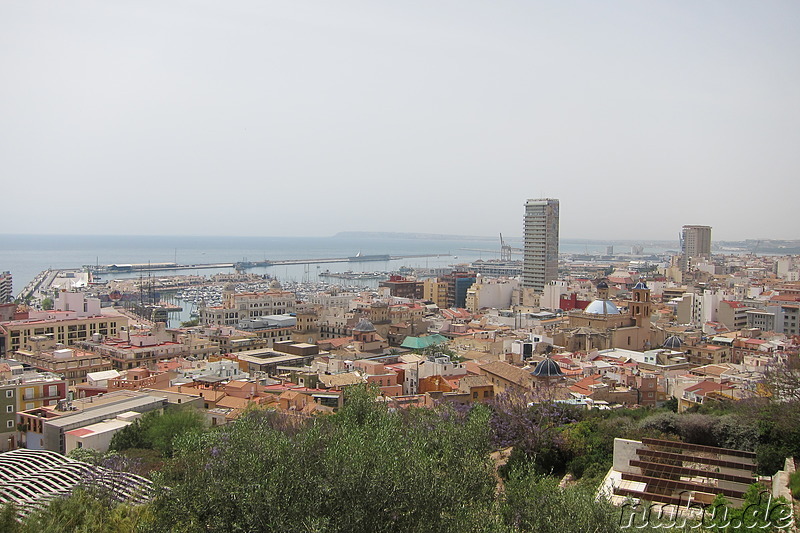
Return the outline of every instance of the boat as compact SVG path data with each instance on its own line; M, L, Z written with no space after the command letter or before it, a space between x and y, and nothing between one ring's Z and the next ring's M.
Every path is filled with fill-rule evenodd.
M387 254L381 254L363 255L360 251L354 256L348 257L348 261L352 262L373 261L389 261L391 258L391 256Z

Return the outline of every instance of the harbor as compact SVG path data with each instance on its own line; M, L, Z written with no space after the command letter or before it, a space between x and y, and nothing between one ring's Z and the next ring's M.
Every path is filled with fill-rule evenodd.
M349 263L372 262L424 258L430 258L451 257L447 254L395 255L382 254L376 255L358 255L346 257L285 259L280 260L244 261L225 263L210 263L178 264L173 262L161 263L119 263L104 265L84 265L85 270L94 274L107 274L133 272L149 272L183 270L216 269L233 269L240 271L249 269L276 266L314 264L351 262Z

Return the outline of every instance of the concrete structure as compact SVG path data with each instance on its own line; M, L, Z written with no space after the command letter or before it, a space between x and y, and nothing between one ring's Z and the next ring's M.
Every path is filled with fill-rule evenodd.
M8 271L0 272L0 304L12 302L14 300L13 291L13 281L11 273Z
M685 225L682 229L682 236L681 241L682 249L681 266L683 271L687 271L694 264L700 259L709 259L711 256L711 227L698 225Z
M554 341L559 345L573 351L579 350L589 352L596 349L621 348L636 350L647 350L651 348L651 329L650 316L652 312L649 290L644 282L638 282L632 291L632 300L627 301L628 311L623 314L609 298L609 286L604 280L597 284L598 298L592 302L583 310L571 311L568 316L570 328L553 335Z
M763 309L749 309L745 312L746 316L746 328L758 328L763 331L769 331L777 333L782 333L788 336L795 335L800 335L800 303L793 302L790 303L774 305L768 305Z
M719 308L724 296L719 292L715 290L702 290L697 293L688 292L683 294L680 298L672 300L668 303L674 310L678 324L688 324L696 326L701 326L707 322L715 322L719 321L718 314Z
M97 316L101 314L101 301L97 298L86 298L84 294L80 292L70 292L63 290L58 293L54 305L55 311L62 311L67 312L71 311L76 313L78 317L82 317Z
M17 510L18 515L23 516L46 507L49 501L70 495L77 486L103 491L111 500L124 501L134 504L145 503L153 494L153 484L150 480L134 474L110 470L99 466L73 460L54 452L19 449L0 455L0 499L5 503L13 503ZM70 529L64 523L64 529Z
M568 282L563 280L550 280L543 289L543 294L540 300L540 306L544 309L555 310L560 308L561 298L569 293Z
M775 313L764 310L752 309L746 312L747 318L747 328L756 328L765 331L776 331L776 320Z
M447 293L447 283L434 278L423 280L423 296L424 300L432 302L440 308L448 308Z
M478 273L475 283L467 290L465 306L471 313L477 313L480 309L484 308L507 309L511 307L513 295L519 288L519 280L515 279L487 279Z
M0 385L0 452L18 447L17 418L17 412L24 410L56 405L59 400L63 400L67 395L67 385L64 379L57 375L46 373L23 373L8 377Z
M558 278L559 220L559 201L555 199L531 199L525 203L524 232L523 287L534 289L538 293L542 293L546 284Z
M108 451L112 438L118 431L131 424L135 419L140 418L143 414L133 411L117 415L117 417L76 429L65 432L66 453L78 448L87 448L103 452Z
M108 419L112 419L131 410L140 413L163 409L167 403L167 399L139 392L127 391L119 391L99 396L94 396L80 400L76 399L54 408L40 408L19 412L19 420L24 429L24 437L25 448L36 450L47 450L66 453L66 433L72 430L85 427Z
M747 313L751 308L738 301L722 300L719 304L717 316L717 320L726 326L730 331L737 331L743 328L747 327Z
M112 368L120 370L126 370L144 366L154 366L160 360L189 355L184 344L172 342L162 342L156 335L132 335L128 340L118 339L109 339L102 344L95 347L95 351L99 354L110 359Z
M63 348L54 350L36 351L20 350L16 352L15 357L20 361L30 365L38 370L62 375L68 380L70 387L86 382L88 374L112 370L112 364L110 359L100 354L71 348Z
M682 512L702 512L703 508L713 502L717 494L722 494L734 505L738 507L743 503L745 493L751 484L757 481L756 455L751 452L654 439L631 440L616 438L614 442L613 465L598 490L618 506L631 505L627 516L623 516L623 523L633 524L637 513L637 502L642 501L662 507L664 518L681 516ZM649 511L657 514L660 510L650 507Z
M238 324L241 320L265 316L295 313L296 297L294 293L280 290L278 285L266 292L246 293L236 293L234 284L228 284L222 294L222 305L213 307L200 307L200 322L204 325L223 325L232 326Z
M414 279L408 279L399 275L391 275L388 280L380 282L378 287L386 287L390 289L391 296L404 298L417 299L421 299L423 296L423 283Z
M93 335L98 334L103 337L109 336L113 337L118 335L128 324L128 318L118 315L79 316L78 311L44 311L30 313L28 318L0 323L0 354L13 352L18 350L53 349L58 343L67 346L92 339Z

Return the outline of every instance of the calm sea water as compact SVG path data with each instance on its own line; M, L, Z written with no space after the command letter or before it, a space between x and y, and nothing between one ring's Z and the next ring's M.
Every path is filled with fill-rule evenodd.
M394 271L402 266L436 268L481 259L486 260L499 258L499 238L414 238L358 236L308 237L210 237L188 236L64 236L42 235L0 235L0 271L10 271L14 279L14 292L17 293L41 271L49 268L66 269L92 264L175 262L179 264L228 263L243 260L257 261L265 260L350 257L358 253L400 255L441 254L441 257L433 257L374 262L309 265L277 266L249 270L258 274L268 274L282 281L316 280L319 271ZM614 243L562 241L560 250L567 253L605 253L606 246ZM189 274L211 275L218 271L210 269L174 271L162 275ZM656 253L664 250L646 246L645 253ZM509 239L513 247L521 247L521 239ZM630 251L617 244L615 252Z

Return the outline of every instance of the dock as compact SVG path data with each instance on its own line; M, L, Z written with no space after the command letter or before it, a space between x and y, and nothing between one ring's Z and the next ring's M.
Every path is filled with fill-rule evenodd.
M334 258L311 258L255 261L245 261L226 263L189 264L163 263L145 263L98 265L85 265L84 268L95 274L107 274L133 272L147 272L206 269L225 269L246 270L252 268L257 268L286 265L300 265L307 264L368 262L398 260L417 258L438 257L448 257L452 254L401 255L389 255L357 256Z

